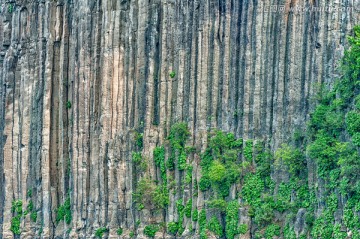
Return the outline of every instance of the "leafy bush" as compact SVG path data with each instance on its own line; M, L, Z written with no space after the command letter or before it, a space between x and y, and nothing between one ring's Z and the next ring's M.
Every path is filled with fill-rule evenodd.
M227 205L225 200L223 199L215 199L207 201L206 202L209 207L210 208L214 208L218 209L222 212L225 212L226 211L226 207Z
M37 213L36 212L32 212L30 215L30 219L34 222L38 221L37 220Z
M167 227L167 231L169 234L176 235L177 232L179 228L179 226L177 222L172 222L168 223Z
M13 217L11 221L11 225L10 230L16 235L20 235L21 233L20 225L21 215L16 215L18 216Z
M169 193L167 187L164 185L157 185L152 181L150 179L144 178L138 182L137 187L135 191L135 193L133 193L134 201L139 205L143 207L145 207L149 209L164 209L169 203Z
M258 174L249 174L245 177L244 182L244 184L242 188L242 192L241 193L243 197L251 206L255 206L259 204L259 202L261 199L261 194L264 190L264 184L261 178Z
M226 230L225 228L226 234L226 238L231 239L232 239L236 236L235 235L239 234L238 226L239 216L239 203L235 200L230 202L229 202L226 209Z
M265 235L266 239L271 239L275 236L280 236L280 229L281 229L279 225L273 224L267 227L265 231Z
M244 156L246 160L251 162L253 158L253 142L252 140L248 140L247 142L246 140L244 151Z
M144 230L144 234L149 237L152 238L154 237L157 231L159 231L159 227L156 225L148 225L146 226L145 226Z
M121 228L118 228L116 232L117 232L117 235L122 235L123 233L123 228L119 227Z
M209 169L208 176L209 174L209 179L214 182L221 182L224 178L226 173L226 169L225 169L224 165L223 165L218 161L213 161L212 164Z
M99 238L102 238L104 233L108 231L108 229L104 227L100 227L102 228L98 228L95 232L95 236Z
M206 174L204 177L203 175L200 179L199 183L199 187L201 191L205 191L209 189L211 187L211 183L210 179Z
M352 136L356 133L359 133L360 131L360 114L354 111L351 111L347 114L346 119L346 128L350 135Z
M299 176L299 175L306 167L306 163L305 158L301 153L299 149L295 149L285 144L283 144L275 153L275 164L280 164L284 163L288 168L290 173L294 176Z
M196 208L192 213L192 221L198 221L198 216L199 218L198 211Z
M66 107L67 109L71 109L72 106L71 101L67 101L66 103Z
M203 208L199 214L199 219L198 217L199 224L200 238L207 238L206 233L206 213L204 209Z
M239 227L239 234L246 234L246 233L248 230L248 225L246 224L241 224Z
M223 230L222 226L219 221L214 215L209 221L207 225L208 230L212 232L216 235L220 237L222 237L223 234Z
M184 213L187 218L191 218L192 202L191 198L187 203L184 209Z
M143 133L142 133L136 131L133 136L133 140L135 144L135 145L137 148L137 150L141 151L143 148L143 135L144 137Z
M171 73L169 74L171 78L174 78L176 75L175 71L171 71L173 72L169 72Z
M72 219L71 212L71 206L70 197L67 197L64 202L64 204L60 205L58 209L57 208L56 221L58 223L63 220L67 223L65 224L70 224Z

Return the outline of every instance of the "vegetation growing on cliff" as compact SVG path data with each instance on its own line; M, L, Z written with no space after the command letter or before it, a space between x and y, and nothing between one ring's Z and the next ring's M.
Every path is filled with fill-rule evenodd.
M311 115L305 134L295 132L293 139L286 144L281 145L276 152L270 152L260 139L248 140L237 139L233 134L215 130L209 132L206 149L200 156L201 177L199 183L192 179L192 167L189 158L186 142L190 135L185 123L174 124L170 130L168 138L169 146L163 145L156 147L153 153L154 162L160 173L160 184L165 193L172 189L168 184L168 173L177 170L182 173L181 184L193 184L193 190L199 190L210 196L201 210L192 209L193 198L186 201L179 199L176 203L178 221L168 223L167 232L174 235L181 235L185 229L182 224L186 217L197 223L200 238L206 238L210 232L218 237L233 238L240 234L250 233L255 238L272 238L277 235L286 238L297 238L296 233L300 233L298 238L346 238L344 227L351 232L353 238L360 238L359 230L360 226L359 214L360 210L360 159L359 155L360 137L360 98L359 94L360 76L360 27L355 27L355 36L349 38L350 48L345 54L343 61L343 77L337 81L331 89L323 85L317 97L318 103ZM239 224L239 208L246 208L252 221L251 225ZM300 212L304 212L305 228L295 233L294 222ZM344 216L335 215L341 201L344 205ZM151 237L155 232L148 226L147 232ZM319 183L313 182L312 177L319 177ZM164 199L167 203L162 204L162 208L166 208L169 202ZM282 174L282 179L276 176ZM155 185L151 187L155 192ZM194 198L198 195L195 191ZM230 191L236 191L235 195Z

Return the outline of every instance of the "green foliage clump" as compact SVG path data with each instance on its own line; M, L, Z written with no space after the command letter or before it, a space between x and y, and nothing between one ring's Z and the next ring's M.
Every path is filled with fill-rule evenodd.
M140 210L145 207L149 209L164 209L169 203L169 193L167 187L164 185L157 185L151 180L147 178L143 178L138 182L137 187L135 193L133 193L134 202L138 204L138 209Z
M241 193L246 202L250 205L255 207L259 205L261 199L261 195L264 190L264 183L259 174L249 174L245 177L244 182L244 184L242 188L242 192Z
M246 224L241 224L239 227L239 234L246 234L246 233L248 230L248 225Z
M138 167L139 170L144 171L145 171L147 167L147 163L145 158L143 158L141 152L132 152L132 161L136 167Z
M199 225L200 237L201 239L205 239L207 238L206 231L206 225L207 227L206 218L206 211L203 209L202 209L199 214L198 219Z
M192 199L190 199L186 204L184 210L184 214L187 218L191 218L192 204Z
M67 109L71 109L72 105L71 101L67 101L66 103L66 107Z
M192 181L192 177L193 167L189 165L187 165L186 171L185 182L186 184L190 184Z
M32 212L30 215L30 219L34 222L38 221L37 220L37 213L36 212Z
M13 4L9 4L8 7L8 13L10 13L10 15L13 11Z
M121 228L118 228L116 232L117 232L117 235L122 235L123 233L123 228L119 227Z
M34 222L36 222L37 217L37 213L34 210L34 205L32 201L30 200L27 206L25 211L23 211L23 204L22 200L15 200L12 202L12 206L11 210L14 215L11 221L11 225L10 229L15 235L19 235L21 234L21 230L20 226L21 222L21 218L26 216L28 213L32 213L30 215L30 219Z
M173 72L169 72L171 73L169 74L171 78L174 78L176 76L176 72L175 71L171 71Z
M22 200L16 200L12 202L12 212L15 213L15 212L19 214L22 214L23 210L22 208L23 204Z
M12 206L11 211L15 214L12 219L11 221L11 225L10 230L16 235L20 235L21 233L20 222L21 224L21 218L23 215L23 210L22 208L23 204L22 200L16 200L12 201Z
M32 197L32 189L29 189L27 192L27 197L30 198Z
M205 151L201 156L202 177L200 180L199 185L200 190L205 191L213 188L218 196L223 197L223 198L229 195L230 186L238 181L244 166L238 161L242 145L242 139L236 139L233 134L226 134L221 131L215 131L209 134L208 146Z
M214 160L216 161L213 161L209 169L208 175L210 180L215 183L220 182L224 179L226 173L226 169L225 166L218 161Z
M221 212L225 212L226 210L227 205L225 200L223 199L211 199L213 200L206 201L206 202L210 209L211 208L215 208L219 210Z
M154 150L153 155L155 163L155 165L159 167L160 168L161 176L162 179L164 184L166 185L167 183L166 167L165 162L165 149L162 145L161 147L156 147Z
M236 236L235 235L239 234L238 224L239 218L239 203L235 200L230 202L229 202L226 209L226 228L225 230L226 234L226 238L231 239L232 239Z
M71 210L71 206L70 197L67 197L64 202L64 204L60 205L56 212L56 222L58 223L63 220L67 223L65 224L70 224L72 219Z
M281 227L279 225L273 224L267 227L265 231L265 235L266 239L271 239L275 236L280 236L280 231Z
M246 160L251 162L253 158L253 140L250 140L246 141L244 149L244 156Z
M214 215L209 221L207 225L207 229L212 232L216 235L220 237L222 237L223 233L223 228L218 219Z
M333 238L336 239L346 239L347 237L347 233L342 231L341 230L341 225L337 223L337 224L334 225L333 230Z
M135 132L134 139L135 144L140 152L143 148L143 133Z
M302 155L299 149L295 149L289 146L290 145L283 144L275 153L275 164L283 164L287 166L288 168L289 173L293 175L294 176L299 176L302 171L306 168L306 163L304 155Z
M199 187L201 191L205 191L209 189L211 187L211 183L210 179L206 174L204 177L203 175L200 179L199 183Z
M102 238L104 233L105 233L109 230L105 227L100 227L102 228L98 228L95 232L95 236L99 238Z
M195 209L192 213L192 221L198 221L199 214L197 209Z
M177 231L178 233L179 226L178 222L172 222L168 223L167 227L167 231L169 234L176 235Z
M150 225L145 226L144 230L144 234L149 237L152 238L155 236L156 232L160 231L159 230L159 226L157 225L152 224Z
M185 145L186 141L190 135L190 133L187 125L185 122L181 122L175 124L171 127L168 139L169 140L172 152L170 153L172 154L168 161L168 167L173 167L173 165L172 165L177 155L178 164L178 166L177 164L179 170L185 170L187 166L186 162L187 154L185 149Z
M10 230L16 235L20 235L21 233L20 225L21 215L16 215L18 216L13 217L11 221L11 225Z

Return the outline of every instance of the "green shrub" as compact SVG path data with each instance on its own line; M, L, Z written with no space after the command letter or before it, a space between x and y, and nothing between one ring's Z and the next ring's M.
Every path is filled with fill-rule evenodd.
M252 206L254 206L258 205L260 200L261 200L261 194L264 190L264 184L261 178L258 174L249 174L245 177L244 182L244 184L242 188L242 192L241 193L246 202Z
M10 230L16 235L20 235L21 233L20 225L21 215L16 215L18 216L13 217L11 221L11 225Z
M206 211L203 209L202 209L199 214L198 220L199 222L199 224L200 238L205 238L203 239L207 238L206 233Z
M95 236L99 238L102 238L104 233L108 231L108 229L104 227L100 227L102 228L98 228L95 232Z
M356 133L354 133L352 137L352 141L355 146L360 147L360 133L358 132Z
M159 227L156 225L152 225L154 224L145 226L144 230L144 234L149 237L152 238L154 237L157 231L159 231Z
M280 229L281 229L279 225L273 224L267 227L265 231L265 235L266 239L271 239L275 236L280 236Z
M67 197L64 202L64 204L60 205L58 209L57 208L56 218L56 222L58 223L63 220L67 223L65 224L70 224L72 219L71 212L71 206L70 197Z
M34 222L38 221L37 220L37 213L36 212L32 212L30 215L30 219Z
M118 228L116 232L117 232L117 235L122 235L123 233L123 228L119 227L121 228Z
M13 4L9 4L8 7L8 13L10 13L10 15L13 11Z
M170 131L168 138L172 147L173 148L179 150L185 150L185 143L187 139L190 135L187 124L184 122L174 124L171 128Z
M222 226L219 221L214 215L209 221L207 225L208 230L212 232L216 235L220 237L222 237L223 234L223 230Z
M192 199L190 199L186 204L186 205L184 209L184 214L187 218L191 218L192 204Z
M22 214L23 211L22 208L23 203L22 200L16 200L12 202L12 212L15 212L19 214Z
M244 156L246 160L251 162L253 158L253 140L250 140L246 141L244 149Z
M143 148L143 133L135 132L134 139L135 145L137 146L138 150L142 150Z
M67 109L71 109L72 105L71 101L67 101L66 103L66 107Z
M192 177L193 167L189 165L187 165L186 170L185 182L186 184L190 184L192 181Z
M198 211L196 208L192 213L192 221L198 221L198 216L199 218Z
M218 161L213 161L209 169L208 176L209 174L209 179L214 182L220 182L224 179L226 171L225 167Z
M333 238L336 239L346 239L347 237L347 233L342 231L341 230L341 225L337 223L337 224L334 225L333 230Z
M168 205L169 201L169 193L167 187L164 185L157 185L151 180L147 178L142 178L138 183L135 191L133 194L134 202L138 204L138 208L138 209L142 209L145 207L148 209L163 209Z
M235 235L239 234L238 226L239 216L239 203L235 200L230 202L229 202L226 209L226 230L225 228L226 234L226 238L231 239L232 239L236 236Z
M143 159L141 152L132 152L132 161L136 167L142 171L145 171L147 167L147 163L145 159L144 157Z
M246 233L248 230L248 225L246 224L241 224L239 227L239 231L238 229L239 233L240 234L246 234Z
M168 223L167 227L167 231L169 234L176 235L177 231L178 233L179 226L177 222L172 222Z
M171 78L174 78L176 76L176 72L175 71L171 71L173 72L169 72L171 73L169 74Z
M210 179L206 174L204 177L203 175L200 179L199 184L199 188L201 191L205 191L209 189L211 187L211 183Z
M30 198L32 197L32 189L29 189L27 192L27 197Z
M186 160L187 160L187 156L185 152L186 151L181 151L180 155L179 153L178 162L178 169L181 171L186 169L187 165Z
M306 162L305 158L298 149L295 149L285 144L283 144L275 153L275 164L280 164L284 163L288 168L290 173L294 176L299 176L300 172L302 172L306 166Z
M206 200L206 204L210 207L208 208L214 208L218 209L222 212L225 212L226 211L226 207L227 205L225 200L223 199L215 199L207 201Z
M351 111L347 114L346 119L346 128L349 133L351 136L355 134L360 132L360 114L354 111Z

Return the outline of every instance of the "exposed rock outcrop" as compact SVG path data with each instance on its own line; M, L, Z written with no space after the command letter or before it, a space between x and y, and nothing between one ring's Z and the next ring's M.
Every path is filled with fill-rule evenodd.
M12 205L15 200L21 200L25 209L31 200L34 208L28 212L37 214L36 223L28 216L21 219L21 238L93 238L96 230L102 227L110 229L104 235L117 239L116 230L122 226L125 238L133 232L143 239L143 229L148 223L177 221L176 200L183 199L184 203L198 194L191 207L201 210L210 195L186 186L169 194L170 202L165 211L158 214L149 209L137 210L132 199L137 179L145 177L160 181L161 176L153 161L153 151L156 146L165 144L171 126L176 122L186 121L192 135L188 143L199 152L205 149L209 129L215 128L234 133L238 138L263 140L273 149L289 139L294 132L304 130L317 84L325 82L331 84L338 75L336 67L343 54L346 38L355 24L359 22L358 1L341 0L299 1L187 0L101 0L33 0L0 0L0 136L0 238L15 238L10 228L13 216ZM57 222L58 211L68 197L71 201L71 223ZM140 173L132 161L132 152L138 151L147 159L147 169ZM200 180L199 154L195 153L187 159L193 167L192 178ZM347 9L328 11L321 10L297 11L289 9L296 6L305 7L334 7ZM185 233L191 229L199 231L199 223L185 217L183 224ZM296 223L299 233L302 231L303 213L299 211ZM173 176L179 187L184 174L176 170ZM143 134L143 148L135 144L136 134ZM250 219L245 216L242 209L240 221L251 225ZM156 237L174 238L168 234L158 233ZM272 12L274 4L285 7ZM235 198L236 189L232 187L231 197Z

